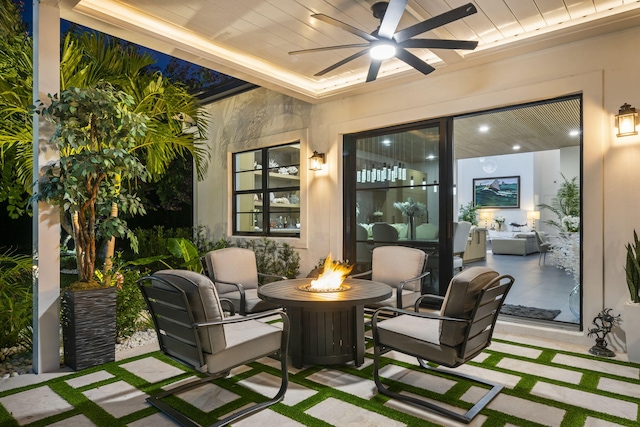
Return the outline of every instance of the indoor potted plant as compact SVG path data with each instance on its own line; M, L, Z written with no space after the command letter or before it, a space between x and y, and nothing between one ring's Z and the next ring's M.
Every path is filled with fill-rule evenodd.
M635 229L633 242L626 245L626 263L625 268L626 276L626 280L630 296L630 300L625 303L624 308L624 322L627 326L625 329L628 360L634 362L640 362L640 330L637 326L640 322L640 298L639 294L640 282L640 243Z
M75 369L81 369L114 360L116 332L115 327L116 297L113 283L115 278L108 267L102 274L96 276L97 242L110 240L115 237L127 237L131 242L132 248L137 251L136 239L124 220L114 214L114 208L128 214L145 213L135 192L138 182L146 180L147 172L145 167L134 154L135 139L145 135L147 117L131 111L134 99L105 82L84 89L72 88L50 97L50 105L41 107L39 113L56 125L52 139L60 153L60 159L44 169L35 198L61 207L61 215L70 215L78 269L78 280L62 293L62 320L65 363Z

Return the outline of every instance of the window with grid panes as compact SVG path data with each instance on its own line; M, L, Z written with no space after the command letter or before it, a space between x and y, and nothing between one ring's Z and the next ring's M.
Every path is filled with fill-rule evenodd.
M300 237L300 142L235 153L233 155L233 235L251 235L293 237Z

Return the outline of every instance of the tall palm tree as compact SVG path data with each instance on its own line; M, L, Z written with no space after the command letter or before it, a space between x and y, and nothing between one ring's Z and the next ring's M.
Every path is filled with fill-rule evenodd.
M61 59L61 91L73 87L85 88L101 81L109 82L116 88L130 94L135 99L135 112L143 113L149 117L147 134L139 139L135 148L149 171L151 180L156 180L164 174L172 160L181 157L194 159L198 179L203 178L208 166L209 155L205 143L207 135L207 114L198 106L196 98L187 92L183 86L171 82L160 73L149 69L156 62L149 54L139 52L134 45L127 45L116 39L92 32L83 32L75 30L67 33L63 41ZM33 182L32 171L32 119L30 110L32 87L32 40L25 34L14 34L19 27L10 24L12 11L17 14L17 9L13 6L6 15L0 14L0 89L0 161L5 177L0 183L0 202L5 200L13 205L14 216L21 214ZM0 4L7 3L11 4L11 0L0 0ZM191 132L184 132L187 127L191 128Z

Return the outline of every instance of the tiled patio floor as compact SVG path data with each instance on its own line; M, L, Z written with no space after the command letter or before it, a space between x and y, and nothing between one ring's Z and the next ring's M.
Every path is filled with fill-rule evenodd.
M626 360L626 355L618 355L614 360L583 357L588 352L585 348L520 337L496 334L494 344L471 363L456 369L499 382L507 386L470 425L479 427L489 420L491 425L518 426L573 426L600 427L639 425L640 379L640 365L614 362ZM371 365L372 359L367 358L363 367L355 368L298 370L291 367L292 380L281 410L273 407L235 424L239 426L303 426L310 420L323 421L319 425L349 426L462 425L436 415L393 400L380 399L372 379L359 373ZM159 427L176 425L169 419L150 409L145 400L147 394L123 380L113 381L114 375L104 370L64 380L64 386L76 390L116 419L135 419L126 425ZM68 417L50 425L63 426L94 426L93 422L76 410L50 387L45 385L0 398L0 404L22 426L58 414L70 413ZM395 353L388 353L392 362L381 370L383 377L440 395L450 392L457 383L450 379L423 372L407 370L401 362L415 365L415 359ZM118 366L140 379L142 383L157 383L181 375L180 380L164 386L169 388L184 380L184 371L150 355ZM238 399L238 393L214 384L207 384L178 396L206 413L223 404ZM273 396L279 384L279 378L263 370L242 366L231 373L245 376L238 384L261 394ZM70 373L25 375L0 381L1 392ZM460 400L471 403L483 390L472 386L461 393ZM117 355L121 359L154 351L156 346L148 346ZM509 391L525 387L532 374L541 378L530 383L526 396ZM277 368L279 362L266 358L259 363ZM327 395L327 389L339 391ZM494 358L497 363L487 363ZM300 414L291 418L290 413Z

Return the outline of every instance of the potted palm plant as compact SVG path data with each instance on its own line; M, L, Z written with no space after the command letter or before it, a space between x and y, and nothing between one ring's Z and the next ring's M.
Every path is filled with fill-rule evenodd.
M634 362L640 362L640 329L634 326L640 324L640 298L639 294L640 286L640 243L636 232L634 229L634 240L626 245L626 266L625 264L626 280L631 299L624 304L625 323L629 326L625 329L628 360Z
M135 192L139 181L144 181L147 176L146 168L134 154L135 140L146 133L146 116L132 112L133 99L105 82L84 89L71 88L51 97L49 106L41 106L40 113L57 126L52 138L60 153L60 160L48 166L40 179L39 190L34 197L59 206L64 215L71 217L78 270L78 279L62 296L62 320L65 363L77 370L114 360L115 354L115 298L114 278L108 270L96 276L97 242L110 240L115 237L129 239L133 249L137 251L136 239L123 218L113 214L113 207L125 214L144 214L144 209Z

